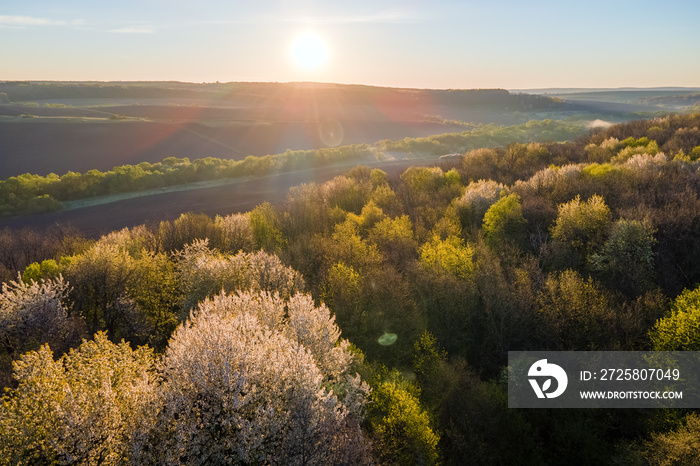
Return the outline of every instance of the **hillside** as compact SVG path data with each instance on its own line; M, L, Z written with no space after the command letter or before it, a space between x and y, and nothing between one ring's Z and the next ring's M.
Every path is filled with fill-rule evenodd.
M310 83L231 83L217 84L164 83L102 83L0 82L0 123L0 137L3 141L3 156L0 162L0 179L27 173L43 175L96 170L105 171L122 164L154 163L170 157L242 159L249 155L260 156L292 150L310 150L352 144L372 144L384 139L413 138L460 131L486 124L512 125L534 120L570 118L626 120L630 115L609 115L594 108L576 109L546 97L510 93L504 90L427 90Z

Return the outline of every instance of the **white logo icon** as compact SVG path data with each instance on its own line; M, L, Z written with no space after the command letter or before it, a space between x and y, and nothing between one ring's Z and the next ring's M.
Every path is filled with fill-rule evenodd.
M566 373L559 365L547 363L547 359L542 359L535 362L530 368L528 374L529 377L547 377L541 386L537 380L530 378L529 380L538 398L555 398L561 395L566 389L568 382L568 378ZM551 387L552 378L556 379L557 383L556 390L550 393L546 391Z

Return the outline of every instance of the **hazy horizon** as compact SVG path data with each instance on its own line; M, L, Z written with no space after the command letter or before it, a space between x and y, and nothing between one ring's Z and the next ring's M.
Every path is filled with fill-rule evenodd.
M343 5L314 2L258 2L254 4L218 1L191 2L155 0L142 1L128 0L115 4L98 4L81 0L70 0L57 4L43 0L11 0L0 7L0 42L13 45L0 49L1 80L68 81L290 82L307 81L407 88L442 89L502 88L506 89L700 87L700 62L696 59L700 33L694 23L700 12L700 3L674 0L662 4L647 2L592 2L568 4L504 1L490 3L438 1L429 5L418 2L364 1Z

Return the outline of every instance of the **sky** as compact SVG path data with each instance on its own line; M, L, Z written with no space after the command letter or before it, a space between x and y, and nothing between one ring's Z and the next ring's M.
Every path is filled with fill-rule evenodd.
M669 86L700 87L700 0L634 0L430 1L356 0L352 2L298 0L245 2L225 0L1 0L0 5L0 80L235 82L239 81L276 82L309 81L417 88L450 89L495 88L518 89L562 87L646 87ZM314 36L316 48L310 52L292 52L299 35ZM299 53L322 54L300 60Z

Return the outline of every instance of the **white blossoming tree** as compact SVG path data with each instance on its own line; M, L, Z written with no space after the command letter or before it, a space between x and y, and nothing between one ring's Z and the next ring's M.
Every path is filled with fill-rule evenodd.
M69 285L60 276L56 279L25 282L20 280L3 283L0 294L0 387L8 384L11 371L11 362L24 352L37 349L43 344L48 343L61 353L67 350L71 344L79 342L83 325L80 320L69 316L65 303Z
M339 331L326 306L316 307L309 296L297 294L287 301L265 292L243 292L235 295L220 294L204 301L174 333L163 360L164 385L163 389L164 405L150 438L136 448L143 462L169 464L177 463L196 464L354 464L368 462L368 455L359 426L363 415L368 386L350 372L352 357L346 341L339 341Z
M105 333L97 333L93 341L87 341L58 360L54 360L53 355L48 345L27 353L14 363L15 377L19 383L17 388L9 391L0 404L0 464L59 464L110 465L123 464L131 458L131 444L141 442L139 436L148 431L157 411L157 388L154 355L150 349L140 348L134 351L125 342L117 345L110 342Z
M183 310L184 317L202 300L224 290L228 292L251 289L265 291L276 291L286 298L304 289L304 281L300 274L291 268L284 265L277 256L268 254L262 251L251 253L240 252L235 255L223 255L209 248L207 240L197 240L185 246L177 255L177 267L184 295Z

